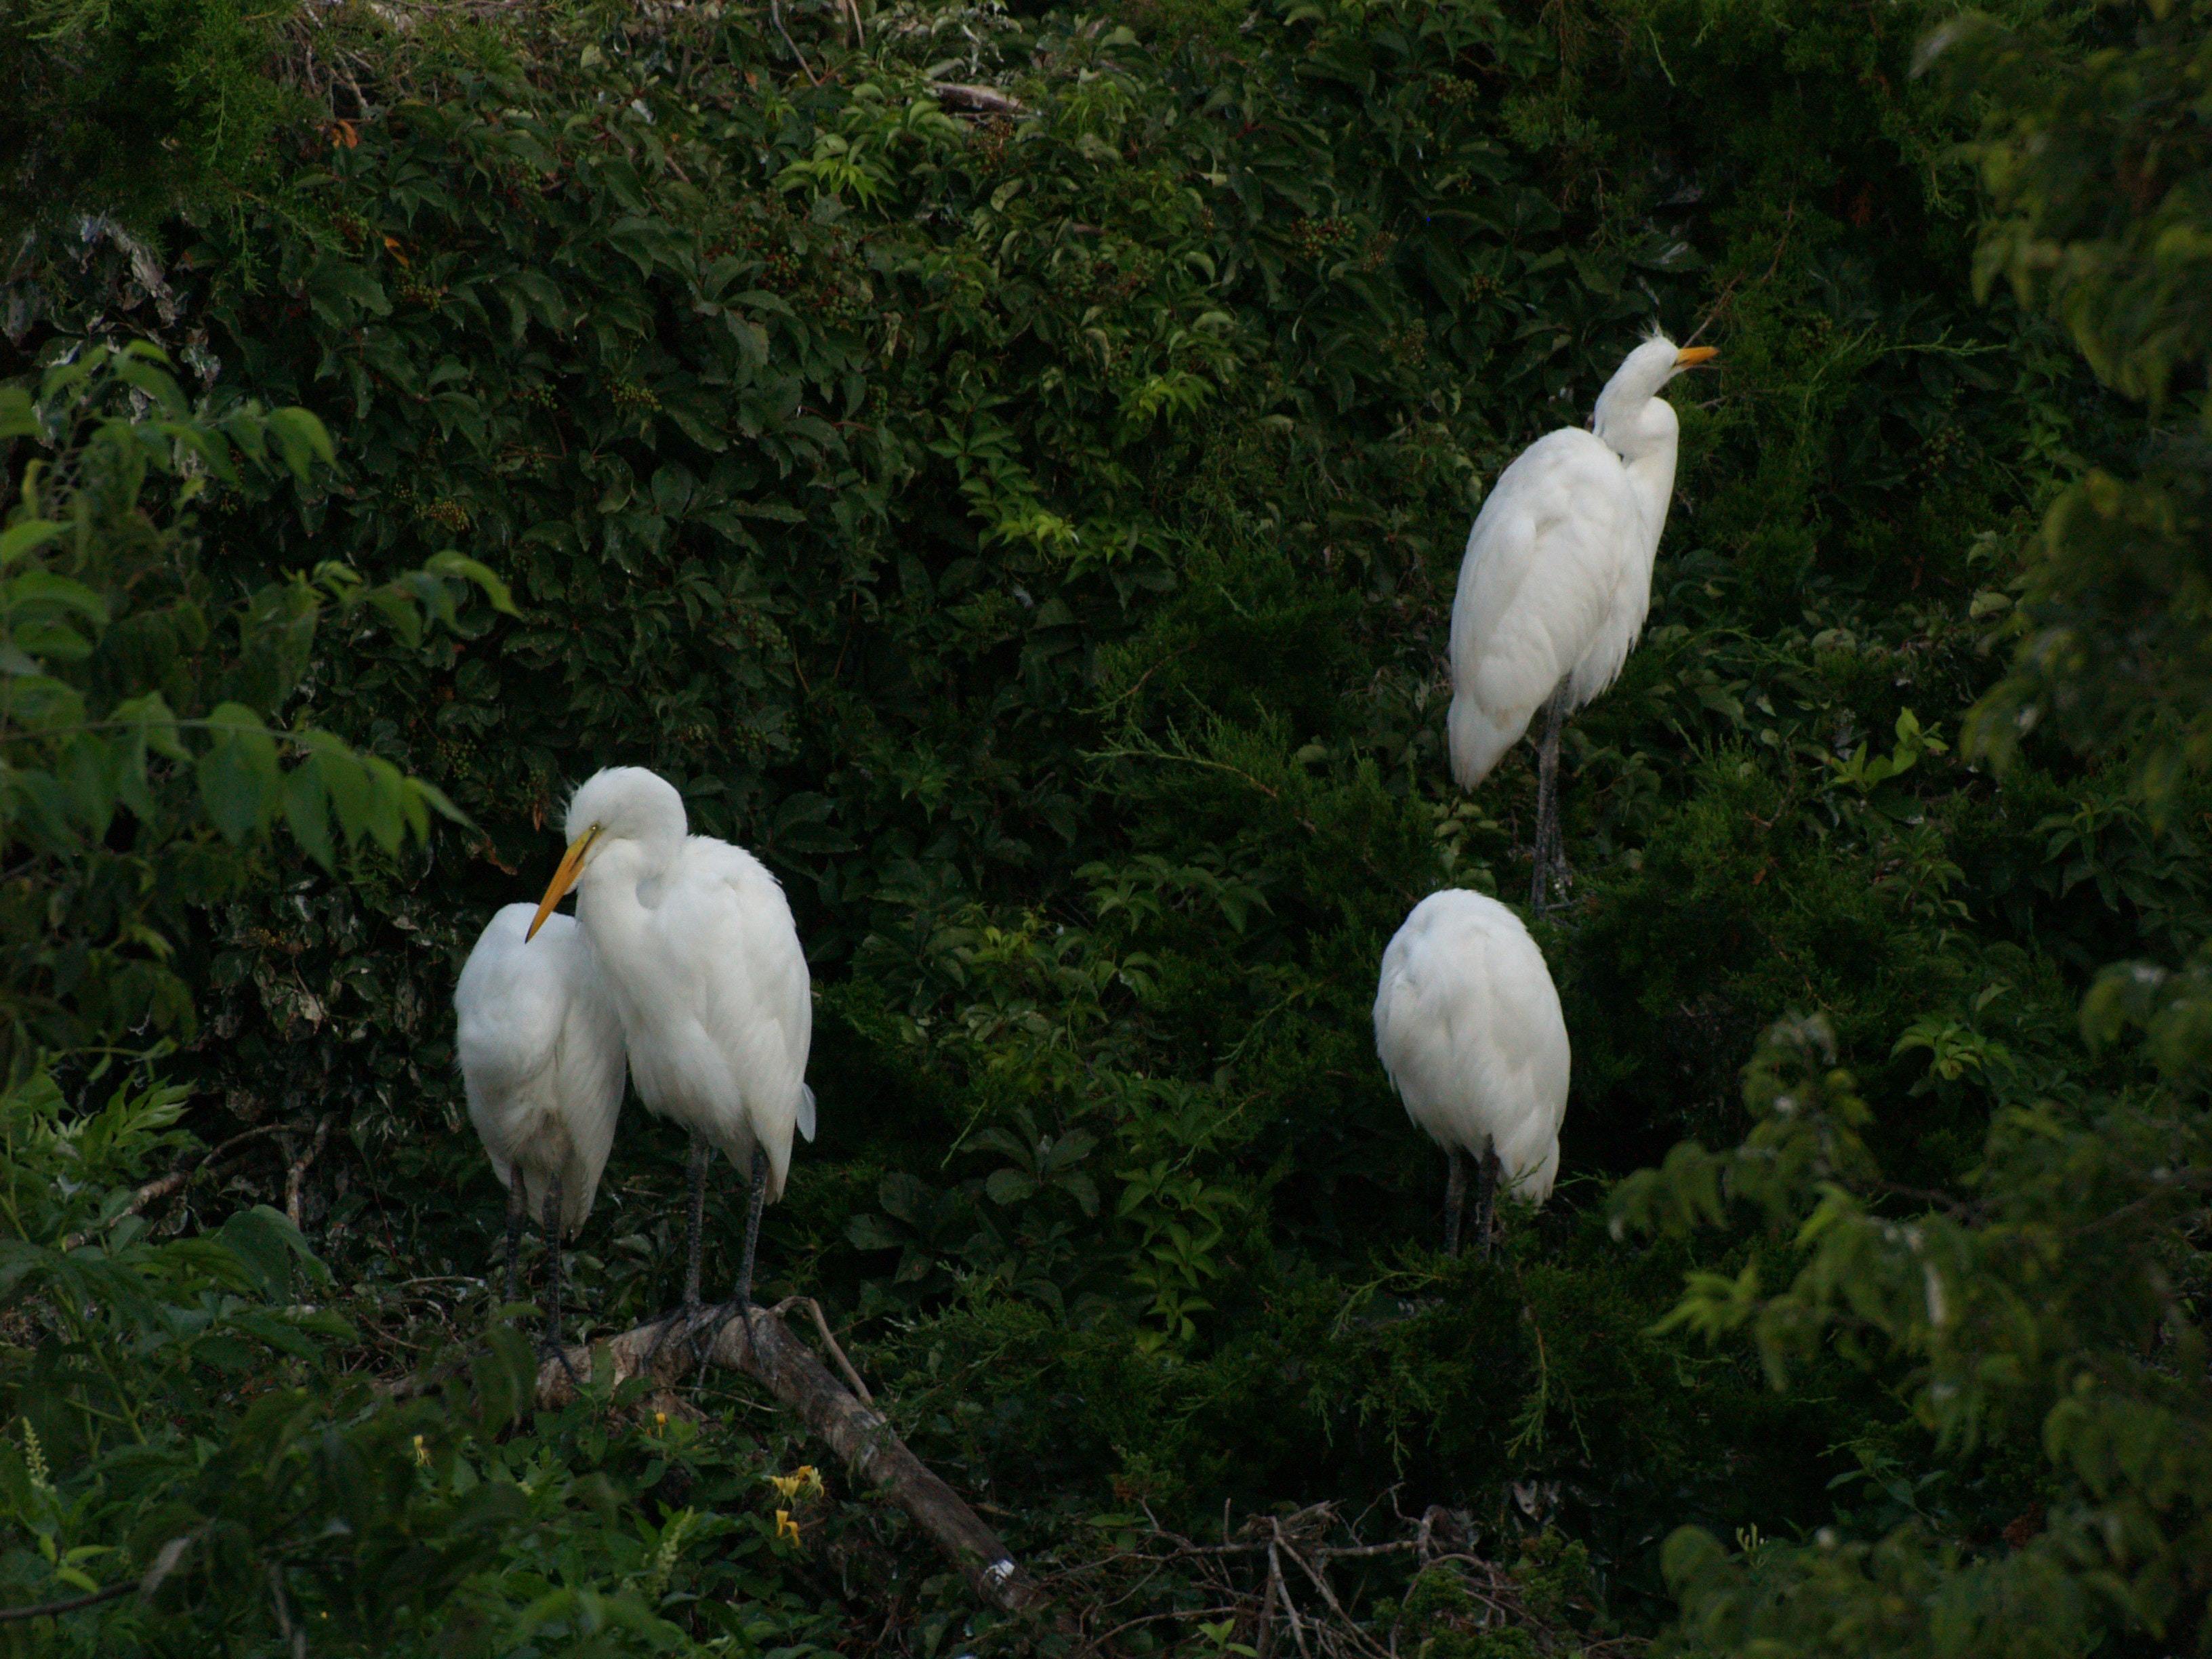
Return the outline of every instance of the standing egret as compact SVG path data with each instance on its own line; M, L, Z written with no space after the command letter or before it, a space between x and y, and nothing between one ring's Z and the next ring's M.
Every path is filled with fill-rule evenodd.
M1555 1181L1571 1061L1569 1042L1556 991L1540 950L1518 917L1498 901L1469 891L1449 890L1431 894L1415 907L1384 952L1374 1015L1377 1054L1414 1124L1439 1143L1449 1160L1444 1248L1455 1255L1465 1200L1463 1153L1478 1159L1478 1235L1486 1255L1489 1249L1496 1182L1501 1170L1510 1188L1539 1206L1548 1198Z
M550 1266L546 1344L561 1352L561 1239L579 1230L590 1212L611 1148L624 1089L624 1049L619 1021L589 942L571 918L561 917L532 945L533 907L516 902L497 911L472 950L456 985L457 1049L471 1120L501 1184L509 1189L505 1300L515 1299L520 1235L526 1206L541 1221Z
M1659 392L1675 374L1717 355L1712 347L1682 348L1656 335L1632 350L1598 397L1593 429L1558 429L1531 444L1499 477L1473 526L1451 613L1450 653L1454 694L1448 720L1454 778L1471 788L1522 735L1540 708L1546 711L1539 757L1539 807L1530 906L1540 912L1548 900L1553 869L1560 860L1555 781L1559 732L1565 715L1598 696L1617 677L1646 619L1654 561L1670 501L1678 448L1678 419Z
M686 1270L682 1309L663 1337L698 1312L706 1167L715 1147L750 1176L750 1200L734 1310L750 1304L758 1229L764 1204L782 1195L795 1129L811 1141L815 1134L814 1099L803 1080L811 1042L811 986L807 964L780 883L750 852L716 839L690 835L683 800L674 786L645 769L625 767L600 770L575 792L567 814L568 848L537 911L534 933L572 886L577 892L576 920L598 956L623 1029L632 1079L646 1108L683 1126L691 1135Z

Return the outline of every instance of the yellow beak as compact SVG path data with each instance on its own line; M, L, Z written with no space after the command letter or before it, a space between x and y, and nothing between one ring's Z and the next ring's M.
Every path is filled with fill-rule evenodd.
M1689 368L1707 362L1717 356L1717 347L1691 347L1680 349L1675 362L1677 368Z
M585 856L600 831L596 825L569 845L546 890L526 936L526 941L532 939L561 901L574 886L580 875Z

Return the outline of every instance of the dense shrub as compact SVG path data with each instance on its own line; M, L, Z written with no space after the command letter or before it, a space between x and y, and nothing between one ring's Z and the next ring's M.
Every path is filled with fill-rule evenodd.
M1940 1401L1946 1366L2017 1362L1926 1312L1925 1245L2016 1312L2010 1226L2099 1232L2027 1328L2039 1354L2112 1356L2152 1328L2187 1327L2187 1126L2142 1060L2082 1048L2075 1008L2103 963L2203 938L2194 721L2194 201L2178 113L2203 20L2020 7L2020 33L1930 34L1951 9L1607 0L1606 3L332 12L290 21L280 73L333 102L284 125L283 95L254 132L266 183L250 191L134 179L173 210L139 240L29 244L11 282L14 367L91 362L89 342L159 334L196 378L196 431L246 418L241 399L312 409L336 467L280 498L242 483L211 492L143 605L244 619L218 650L88 684L204 714L256 655L255 629L286 634L281 670L255 682L265 785L296 752L456 820L347 847L271 793L252 816L160 767L159 840L85 821L10 888L18 1076L65 1079L44 1121L88 1119L82 1053L158 1007L167 1117L99 1167L102 1206L172 1143L170 1121L284 1154L203 1188L172 1238L125 1222L99 1252L276 1239L351 1320L290 1342L298 1425L397 1475L362 1528L421 1528L437 1560L420 1603L363 1602L374 1547L295 1555L290 1534L252 1534L190 1606L102 1604L182 1649L231 1617L257 1641L325 1611L369 1644L462 1618L485 1646L986 1638L938 1575L865 1505L825 1513L817 1555L794 1552L759 1512L763 1456L740 1434L647 1432L585 1412L512 1422L494 1361L475 1398L400 1419L337 1374L475 1335L501 1205L463 1123L445 1011L451 975L496 903L535 894L567 789L611 762L652 764L680 782L698 828L754 847L783 878L820 987L814 1074L824 1126L772 1218L768 1282L821 1295L921 1451L995 1510L1025 1553L1085 1562L1157 1518L1219 1525L1222 1510L1380 1498L1462 1512L1487 1557L1591 1638L1668 1618L1666 1554L1699 1640L1801 1639L1806 1600L1905 1586L1881 1650L1914 1651L1953 1592L2049 1514L2019 1557L2057 1651L2139 1628L2192 1629L2202 1550L2152 1477L2051 1465L2034 1449L2069 1360ZM1498 1259L1446 1262L1432 1244L1439 1164L1379 1075L1367 1027L1375 962L1405 909L1440 884L1516 892L1533 779L1510 762L1480 793L1450 790L1441 755L1441 649L1465 529L1486 483L1528 439L1581 417L1640 331L1719 344L1715 379L1683 384L1684 459L1650 631L1566 743L1574 902L1544 925L1577 1067L1565 1183ZM667 1297L675 1253L676 1137L640 1114L573 1264L597 1328L633 1322ZM2177 1076L2193 1066L2195 976L2104 981L2100 1020L2147 1022ZM100 156L69 149L69 118L27 103L38 173L74 210L126 205ZM2101 1525L2151 1514L2161 1541L2113 1613L2080 1589ZM142 1572L164 1540L104 1495L80 1534ZM161 944L121 930L92 893L139 881ZM933 82L993 82L1016 112L964 116ZM19 1596L58 1595L61 1555L19 1553ZM1376 1607L1425 1608L1449 1587L1377 1579ZM184 114L167 122L181 167L216 153ZM89 1448L55 1491L115 1490ZM2124 1412L2166 1362L2118 1360ZM216 1438L252 1412L203 1382Z

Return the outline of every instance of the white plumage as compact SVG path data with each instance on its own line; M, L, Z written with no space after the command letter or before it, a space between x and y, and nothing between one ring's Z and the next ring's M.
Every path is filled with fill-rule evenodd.
M1452 1161L1455 1188L1446 1235L1455 1241L1460 1152L1474 1158L1485 1174L1482 1236L1486 1240L1490 1156L1510 1188L1534 1204L1547 1200L1555 1183L1571 1055L1558 995L1540 951L1519 918L1496 900L1462 890L1433 893L1414 908L1384 952L1374 1014L1377 1053L1412 1121L1437 1141Z
M502 1185L512 1191L518 1178L532 1217L544 1218L550 1185L557 1177L561 1189L560 1230L573 1234L588 1216L611 1146L623 1092L624 1050L620 1026L589 943L572 919L556 916L537 940L526 944L534 907L516 902L497 911L471 952L454 991L458 1054L471 1120Z
M1589 702L1612 684L1640 632L1648 610L1652 569L1671 496L1680 429L1673 409L1656 394L1676 373L1715 355L1710 347L1682 350L1656 337L1632 350L1598 398L1593 431L1564 428L1537 440L1500 474L1472 528L1455 599L1449 638L1453 695L1448 725L1454 776L1463 787L1478 783L1525 732L1537 711L1566 683L1565 713Z
M642 768L615 768L600 771L575 792L566 818L570 846L538 911L544 916L572 884L577 891L577 921L597 953L622 1026L632 1079L646 1108L681 1125L695 1137L694 1196L704 1172L703 1146L717 1147L757 1181L740 1298L750 1290L750 1241L759 1204L781 1197L787 1177L794 1131L813 1139L814 1100L804 1080L811 1037L810 971L781 886L749 852L716 839L690 835L682 798L670 783ZM696 1223L690 1231L686 1304L696 1302Z

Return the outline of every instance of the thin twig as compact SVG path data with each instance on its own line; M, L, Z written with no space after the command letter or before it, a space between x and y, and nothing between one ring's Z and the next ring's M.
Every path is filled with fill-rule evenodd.
M1267 1547L1270 1578L1279 1595L1296 1644L1301 1655L1311 1659L1305 1638L1303 1620L1291 1595L1281 1570L1279 1558L1276 1545L1271 1541Z
M775 28L791 51L811 85L821 86L820 79L815 76L797 44L786 27L779 0L770 0L770 12Z
M17 1622L70 1613L135 1593L149 1601L180 1561L188 1547L202 1534L199 1529L169 1540L157 1553L143 1574L137 1581L114 1584L73 1599L14 1608L0 1608L0 1623Z
M80 1248L128 1216L136 1215L185 1188L197 1174L234 1149L249 1142L297 1126L289 1123L267 1125L247 1131L204 1152L190 1156L173 1171L139 1186L124 1208L94 1226L65 1237L57 1248L64 1254Z
M873 1406L873 1396L858 1374L833 1334L820 1304L813 1297L795 1296L786 1299L773 1310L779 1314L793 1306L804 1305L808 1310L825 1346L848 1385L864 1405Z
M272 1561L268 1564L267 1576L274 1605L280 1636L290 1648L295 1659L306 1659L307 1650L306 1632L303 1627L295 1627L283 1583L283 1570L279 1563Z
M133 1594L139 1587L133 1582L108 1586L99 1590L68 1600L16 1607L0 1608L0 1623L15 1622L68 1613Z

